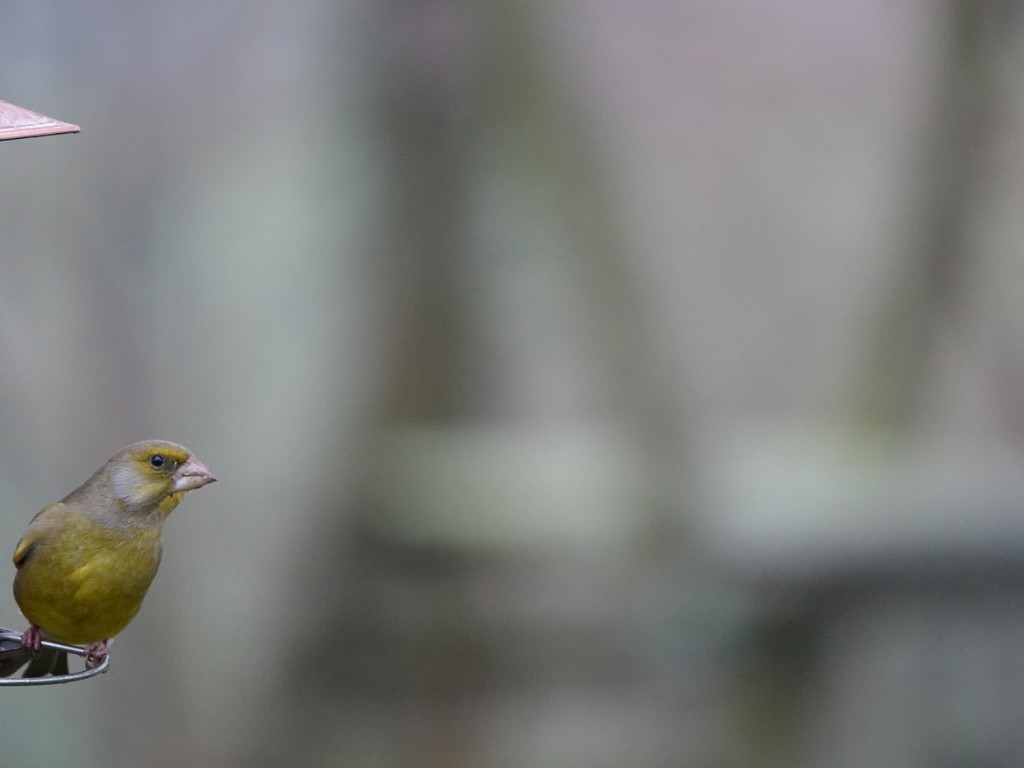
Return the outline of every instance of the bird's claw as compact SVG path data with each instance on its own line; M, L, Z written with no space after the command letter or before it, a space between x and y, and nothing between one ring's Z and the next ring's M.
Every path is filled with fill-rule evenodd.
M41 648L42 637L38 626L32 624L22 635L21 643L23 648L30 650L35 654L39 652Z
M99 666L105 660L108 655L108 640L97 641L86 646L85 666L87 670L93 669Z

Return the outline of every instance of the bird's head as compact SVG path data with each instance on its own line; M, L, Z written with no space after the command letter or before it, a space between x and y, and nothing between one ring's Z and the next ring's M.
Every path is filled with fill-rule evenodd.
M211 471L192 456L188 449L180 445L163 441L142 441L128 446L113 456L101 471L105 475L111 494L130 511L138 513L157 512L164 516L176 507L183 493L217 481Z

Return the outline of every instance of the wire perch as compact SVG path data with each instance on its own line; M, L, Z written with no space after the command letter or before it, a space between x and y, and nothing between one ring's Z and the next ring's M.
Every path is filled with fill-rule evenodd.
M17 686L62 684L86 679L107 671L110 659L108 654L97 667L69 674L29 678L12 678L0 677L0 685L12 685ZM24 652L21 642L21 633L0 628L0 662L10 656ZM44 648L63 652L84 658L88 655L86 649L79 646L69 645L43 640L41 644Z

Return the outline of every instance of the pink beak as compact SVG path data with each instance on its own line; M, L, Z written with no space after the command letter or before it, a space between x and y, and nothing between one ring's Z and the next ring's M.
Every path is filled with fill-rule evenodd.
M215 482L217 479L207 467L194 458L190 458L179 467L173 476L173 492L183 492L193 490Z

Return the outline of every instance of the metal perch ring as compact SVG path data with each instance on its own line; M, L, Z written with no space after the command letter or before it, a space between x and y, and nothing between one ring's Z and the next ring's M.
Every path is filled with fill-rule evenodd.
M78 672L61 675L27 678L10 678L0 677L0 685L26 686L31 685L48 685L68 683L86 679L107 671L110 656L106 656L98 666ZM21 633L0 628L0 663L8 656L25 652L21 642ZM40 646L51 650L60 651L84 658L88 655L85 648L78 646L64 644L43 640Z

